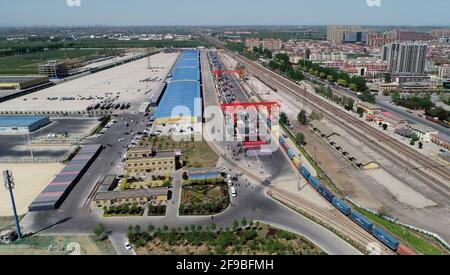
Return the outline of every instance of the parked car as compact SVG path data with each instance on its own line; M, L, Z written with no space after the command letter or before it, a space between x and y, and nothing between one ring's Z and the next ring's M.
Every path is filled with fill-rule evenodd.
M127 250L131 250L132 248L131 244L127 241L127 243L126 241L124 245Z

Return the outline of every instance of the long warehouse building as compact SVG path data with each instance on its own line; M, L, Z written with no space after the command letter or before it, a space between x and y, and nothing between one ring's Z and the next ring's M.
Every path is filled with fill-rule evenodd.
M29 207L29 211L45 211L54 210L60 207L60 206L74 187L83 176L100 153L102 149L102 145L97 144L95 145L86 145L64 168L49 184L35 200L31 204Z
M171 79L158 106L154 116L157 124L160 125L164 124L187 123L202 123L203 112L201 82L201 77L200 58L198 50L184 50L176 65Z

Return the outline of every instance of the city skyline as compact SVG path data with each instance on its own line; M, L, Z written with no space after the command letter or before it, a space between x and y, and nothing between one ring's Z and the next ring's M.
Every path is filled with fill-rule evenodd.
M220 14L218 11L218 2L201 0L195 2L182 0L174 1L153 1L149 4L134 0L130 1L110 1L106 6L99 0L56 0L32 1L28 0L10 1L2 0L0 4L0 26L89 26L96 25L127 26L131 25L140 26L186 26L261 25L357 25L368 26L372 25L389 26L395 25L434 26L450 26L450 21L445 13L450 9L450 2L431 0L426 2L414 0L410 1L403 0L397 1L380 1L381 6L373 6L377 1L358 0L338 1L323 0L319 1L298 1L284 0L278 1L276 5L270 0L257 1L253 0L242 2L231 0L220 6ZM406 8L410 16L397 16L404 13ZM155 14L150 10L159 10ZM133 14L133 16L122 16L126 14ZM230 15L233 20L229 21ZM78 1L81 5L77 6Z

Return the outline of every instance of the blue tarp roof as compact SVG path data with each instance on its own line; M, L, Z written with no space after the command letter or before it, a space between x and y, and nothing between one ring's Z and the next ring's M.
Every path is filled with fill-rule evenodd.
M215 172L217 173L211 173L195 174L191 174L189 177L189 179L193 180L194 179L213 179L222 177L220 172Z
M200 71L199 67L200 60L199 55L199 51L195 50L184 50L177 64L176 64L172 79L165 91L154 116L156 119L163 118L171 118L173 110L177 107L187 107L190 112L190 116L201 117L202 113L202 104L200 82ZM176 117L180 115L178 114L173 116ZM182 114L186 116L187 114Z
M155 118L167 118L172 117L172 111L177 107L187 107L190 112L190 116L195 116L199 117L202 113L202 103L200 89L200 83L196 81L178 81L176 82L171 82L168 86L160 103L157 109L155 114ZM173 116L178 116L178 114ZM186 116L187 114L183 114Z
M0 127L27 127L41 120L46 119L49 117L43 116L0 116Z
M196 68L177 68L174 72L172 77L172 81L188 80L193 81L199 81L200 79L200 73L198 69Z

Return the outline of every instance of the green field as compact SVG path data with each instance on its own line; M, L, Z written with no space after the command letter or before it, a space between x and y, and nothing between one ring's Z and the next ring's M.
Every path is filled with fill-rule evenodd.
M55 50L19 55L3 57L0 57L0 74L13 74L17 75L30 74L38 74L38 65L46 62L50 60L56 60L79 59L80 61L84 61L94 59L103 54L107 54L112 52L112 50L108 51L102 50L90 50Z

